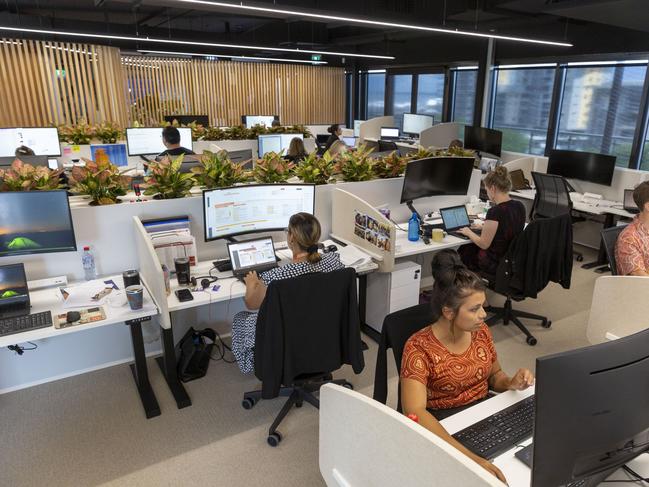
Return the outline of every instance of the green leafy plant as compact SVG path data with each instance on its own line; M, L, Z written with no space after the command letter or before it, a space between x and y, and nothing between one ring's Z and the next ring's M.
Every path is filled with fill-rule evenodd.
M225 139L230 140L245 140L254 138L250 129L248 129L242 125L238 125L236 126L230 127L224 130Z
M315 185L327 184L335 172L336 163L327 150L321 158L317 156L316 152L313 152L307 155L294 169L295 175L300 178L303 182L308 183L317 184Z
M209 189L223 187L228 187L240 182L246 181L249 177L242 165L235 163L230 160L226 151L221 151L216 153L205 150L200 158L201 166L192 168L191 170L199 184Z
M188 195L195 182L193 174L180 172L184 155L180 155L172 161L169 157L165 157L162 161L149 164L150 175L145 178L145 188L144 195L153 195L158 198L163 199L182 198Z
M85 167L77 166L74 167L69 177L70 191L73 193L91 196L91 205L104 205L113 204L118 202L118 196L125 195L130 183L130 178L121 174L118 168L107 160L95 162L84 158Z
M260 135L262 135L270 133L274 133L274 129L278 128L277 127L273 127L267 128L265 125L261 124L255 124L254 126L249 129L248 129L250 134L252 138L256 138Z
M400 156L397 151L393 151L389 155L382 157L375 161L373 168L375 175L380 178L392 178L400 176L405 170L408 160L405 156Z
M0 170L0 191L18 191L41 190L50 190L62 188L63 186L60 181L60 176L63 170L52 170L43 166L39 166L35 167L16 159L7 170Z
M346 151L338 155L338 162L336 166L337 171L342 175L343 180L348 182L357 181L366 181L374 178L374 173L373 169L374 163L369 156L373 149L361 144L355 151Z
M102 143L107 144L113 144L117 142L124 132L116 125L111 122L104 122L99 124L94 127L94 136L99 139Z
M451 147L444 150L435 151L437 156L446 157L475 157L475 151L470 149L466 149L459 147Z
M435 150L431 148L426 148L420 145L417 151L407 154L407 160L409 161L422 159L431 157L435 156Z
M255 181L262 183L276 183L285 182L291 176L295 166L293 163L282 158L282 152L276 153L271 151L266 153L262 158L257 160L253 173Z
M91 139L95 136L95 128L87 123L84 119L80 119L76 125L64 125L59 127L59 137L60 141L76 145L89 144Z
M307 129L305 125L299 124L295 124L289 127L284 127L288 129L286 133L302 133L304 137L304 138L313 137L312 133Z
M223 140L226 138L226 134L224 130L218 127L209 127L205 129L205 134L202 140L211 140L209 141Z

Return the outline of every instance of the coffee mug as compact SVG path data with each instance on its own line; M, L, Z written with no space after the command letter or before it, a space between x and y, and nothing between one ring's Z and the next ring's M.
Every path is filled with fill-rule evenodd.
M127 300L129 305L132 310L137 310L143 308L143 287L140 285L133 285L126 288L126 294Z
M435 242L442 242L443 238L446 237L447 233L443 230L438 228L434 228L432 231L432 240Z

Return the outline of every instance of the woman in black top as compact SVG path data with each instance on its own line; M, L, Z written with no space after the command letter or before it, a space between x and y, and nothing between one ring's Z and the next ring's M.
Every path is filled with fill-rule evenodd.
M327 140L326 145L325 143L324 151L327 151L338 139L339 141L342 134L342 130L338 124L333 124L326 130L331 134Z
M484 272L488 274L495 274L501 257L506 253L511 242L524 228L526 218L524 205L519 201L512 200L509 195L512 184L506 167L498 166L484 178L484 183L489 199L494 205L488 210L480 236L466 226L458 231L468 237L472 243L460 247L459 252L463 261L471 270Z

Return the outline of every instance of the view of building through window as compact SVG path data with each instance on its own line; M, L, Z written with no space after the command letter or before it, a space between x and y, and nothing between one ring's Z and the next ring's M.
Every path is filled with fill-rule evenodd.
M385 84L385 73L369 73L366 75L367 79L367 95L366 116L368 120L375 117L384 116Z
M417 88L417 108L416 113L420 114L431 115L434 119L434 123L439 123L442 119L444 92L444 74L440 73L436 74L424 74L418 75Z
M392 114L394 118L395 126L398 126L401 130L402 126L403 113L411 113L412 75L392 75Z
M451 121L471 125L473 124L474 110L478 70L456 70L452 73L454 86L453 87L453 105Z

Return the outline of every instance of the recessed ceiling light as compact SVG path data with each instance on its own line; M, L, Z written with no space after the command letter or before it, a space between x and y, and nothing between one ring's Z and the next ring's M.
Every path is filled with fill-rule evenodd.
M138 52L142 53L163 54L168 55L189 56L193 56L211 58L223 58L247 61L245 60L264 61L296 63L303 63L317 65L329 64L324 61L301 60L295 59L269 58L264 57L244 56L217 54L192 53L168 51L148 50L138 50Z
M374 26L379 27L391 27L405 29L478 37L520 42L532 43L565 47L573 47L571 43L551 41L503 35L483 33L453 29L380 21L325 14L318 14L304 11L280 9L275 8L252 6L222 2L217 2L205 0L175 0L179 3L194 4L231 8L235 9L304 17L313 18Z
M229 44L192 41L185 41L169 39L129 36L93 33L72 32L42 29L35 29L0 26L0 31L6 31L74 37L107 39L135 41L140 42L173 44L176 45L186 45L227 48L270 51L281 52L287 52L352 57L377 59L394 60L394 56L386 56L366 54L300 49L281 48L275 47Z

